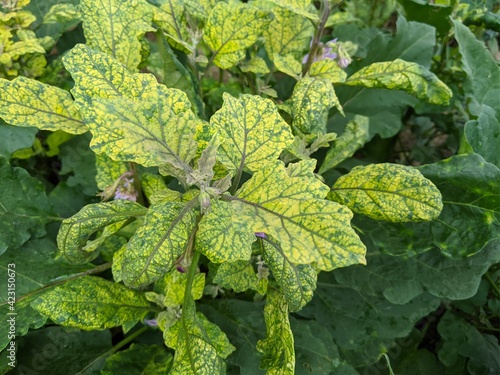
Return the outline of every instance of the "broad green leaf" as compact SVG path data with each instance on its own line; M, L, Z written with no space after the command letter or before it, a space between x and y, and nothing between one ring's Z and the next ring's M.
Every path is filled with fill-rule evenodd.
M452 91L432 73L423 67L415 63L406 61L399 59L393 61L376 63L363 68L352 75L343 84L354 86L361 86L371 88L380 88L402 90L416 97L432 104L441 105L447 105L451 99Z
M174 268L167 273L166 275L156 282L155 287L156 290L160 290L165 297L163 301L164 306L171 307L177 306L182 304L184 300L187 280L188 276L187 273L182 273ZM205 273L197 273L194 278L191 290L191 294L194 300L198 300L202 297L205 284Z
M219 327L207 320L203 314L194 312L185 313L184 310L182 318L164 333L165 344L169 347L175 349L174 363L170 374L175 375L223 375L226 373L224 359L232 353L235 349L231 344L224 333Z
M299 129L302 133L309 134L319 132L326 133L326 125L329 109L334 106L342 113L342 109L331 83L326 80L308 77L305 77L296 84L292 97L292 109L293 125Z
M283 296L286 301L291 312L297 311L301 309L312 299L314 290L316 289L316 283L317 275L315 269L310 265L296 265L289 261L279 244L270 239L261 240L263 253L263 258L270 269L278 285Z
M32 307L56 323L60 325L88 330L109 328L119 326L128 322L144 318L150 309L150 305L142 293L129 289L122 285L98 277L87 276L68 282L45 293L30 304Z
M422 166L418 168L423 175L436 185L442 194L443 210L440 216L436 220L426 223L383 223L364 218L355 219L355 225L368 235L378 248L392 254L418 254L437 247L447 256L456 257L462 257L469 256L478 252L490 241L500 236L500 212L498 203L500 187L500 170L492 164L485 162L483 158L476 154L454 156L437 163Z
M338 83L345 82L347 74L343 69L339 67L338 63L334 60L330 59L324 59L319 61L313 62L309 70L308 74L313 77L321 78L331 82L333 84Z
M271 10L275 17L263 32L265 48L269 57L273 57L277 55L283 56L291 54L298 59L302 58L314 33L314 29L311 23L307 18L299 16L288 10L278 7Z
M268 12L254 8L246 4L228 3L219 2L211 12L205 26L203 39L214 52L212 59L215 64L222 69L226 69L230 68L240 61L245 55L245 49L253 45L257 40L260 34L268 25L271 19Z
M459 45L459 50L462 56L462 65L467 77L464 83L464 89L466 96L472 99L474 105L469 109L478 116L481 109L481 105L487 105L495 110L497 118L500 116L500 107L497 100L500 96L500 68L489 52L481 41L477 40L473 33L465 26L460 22L454 19L455 37Z
M302 64L294 58L292 54L284 55L275 54L273 57L273 61L275 66L275 69L288 75L299 81L302 70Z
M68 133L79 134L86 132L88 130L83 122L79 113L74 104L70 94L66 91L56 87L47 85L37 81L21 76L20 76L11 81L0 78L0 100L3 104L0 108L0 116L8 123L12 125L26 127L36 127L40 129L53 131L58 130L62 130Z
M148 374L168 374L172 364L173 360L172 354L167 352L166 348L162 345L145 345L132 343L129 348L118 352L108 357L100 374L103 375L113 375L120 374L125 375Z
M318 21L318 16L310 11L315 9L311 5L311 0L269 0L280 7L281 7L290 11L295 14L308 18L313 21Z
M139 288L148 285L162 276L171 269L185 250L196 220L196 213L193 209L195 200L186 204L179 202L162 202L151 205L145 218L145 222L131 238L122 259L122 279L127 286Z
M153 14L153 21L161 28L164 33L166 38L173 47L188 54L192 53L193 48L189 43L190 38L188 26L184 9L183 3L179 1L165 0L157 2L158 6L151 6Z
M134 202L123 200L116 200L111 202L91 204L86 206L75 215L63 221L59 230L57 238L57 242L60 253L72 263L84 263L95 258L98 254L98 251L86 252L84 247L91 235L100 229L113 224L118 223L124 224L131 217L144 215L147 210L142 206Z
M336 181L327 198L345 205L355 212L365 215L375 219L393 222L428 221L435 219L440 215L443 205L440 192L432 182L425 178L416 168L393 164L385 163L356 167Z
M319 174L323 173L336 166L348 158L354 155L355 151L362 147L369 140L369 120L367 117L359 115L355 115L352 121L348 122L346 126L343 134L336 138L333 144L327 152L320 169Z
M230 203L217 200L211 200L210 212L204 215L200 222L196 237L196 249L206 256L211 261L215 263L232 262L240 260L246 261L250 259L252 250L252 244L256 239L253 233L248 231L247 226L239 224L235 217L238 214Z
M476 153L484 157L484 159L500 168L500 152L498 152L498 146L500 143L500 122L495 116L495 112L493 108L483 105L481 109L477 120L468 121L465 125L465 137L468 143Z
M188 172L191 168L188 164L195 155L196 151L196 143L193 138L195 133L198 120L191 110L191 105L185 93L176 89L169 89L163 86L151 87L150 97L144 99L140 102L125 98L115 99L94 99L91 108L87 108L92 114L85 119L93 135L91 147L96 153L105 153L113 159L121 161L132 161L147 166L158 166L166 164L170 164L176 168Z
M312 169L306 176L303 172L300 176L293 177L293 164L286 169L280 161L273 165L269 165L257 172L239 190L236 197L223 197L231 202L236 212L235 220L238 225L247 227L249 231L265 233L275 238L281 245L284 254L292 264L307 264L315 262L319 269L328 270L358 263L364 263L365 248L349 224L353 214L349 209L336 203L323 199L329 188L313 176Z
M80 4L80 10L82 14L83 24L86 42L89 47L106 53L114 57L126 66L130 71L135 71L141 60L141 45L140 40L146 32L155 30L151 26L153 15L146 2L133 0L82 0Z
M49 215L53 214L45 192L45 188L39 180L32 178L26 170L18 167L11 167L5 159L0 158L0 255L9 248L16 249L31 238L29 237L37 238L45 235L45 224L50 220Z
M257 171L265 164L274 162L285 147L293 141L293 137L290 128L278 113L277 108L271 100L251 95L242 95L238 100L229 94L223 93L224 103L221 109L214 114L210 120L211 125L219 131L220 137L225 140L220 147L218 155L220 162L230 170L238 171L240 175L245 167L252 171Z
M251 262L249 261L237 261L235 262L225 262L217 266L213 282L224 288L233 289L236 293L240 293L250 289L254 290L258 290L258 276L255 271Z
M443 36L447 35L450 29L451 24L448 20L453 12L455 7L450 5L457 4L452 1L445 1L437 2L425 1L403 0L397 0L404 8L406 17L410 20L420 22L429 25L434 26L439 34Z
M6 158L8 160L11 158L12 154L19 150L29 148L33 145L38 129L34 128L28 128L12 126L6 124L0 119L0 157Z
M295 362L294 339L290 326L288 305L286 299L278 292L272 291L268 293L264 313L266 325L267 335L266 339L260 340L257 344L257 350L263 354L261 361L261 368L267 369L267 374L294 375Z

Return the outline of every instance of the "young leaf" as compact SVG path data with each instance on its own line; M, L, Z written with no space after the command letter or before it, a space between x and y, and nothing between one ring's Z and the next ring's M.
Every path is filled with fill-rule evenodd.
M80 8L82 15L84 32L87 45L91 48L99 50L112 56L125 65L129 70L134 71L137 67L141 60L141 44L139 39L143 36L145 32L154 31L151 25L153 16L151 11L146 2L130 0L82 0L80 4Z
M226 372L224 359L232 353L235 349L228 340L225 334L221 331L219 327L212 323L201 313L196 313L193 311L186 314L183 310L183 315L181 319L166 331L164 333L165 344L169 347L175 349L174 364L170 373L173 375L224 375Z
M162 276L172 268L185 249L196 221L196 213L193 209L195 200L187 204L179 202L161 202L150 206L143 225L131 238L122 259L122 278L126 286L138 288L148 285Z
M290 326L288 311L288 305L283 295L274 291L270 291L267 296L266 304L264 310L264 314L267 331L267 337L257 343L257 350L263 354L261 361L261 368L267 369L269 374L294 375L295 363L294 338Z
M324 79L331 82L333 84L338 83L345 82L347 75L343 69L339 67L338 63L332 59L324 59L312 63L308 73L310 76Z
M228 3L219 2L211 12L205 26L203 39L214 52L212 58L215 64L222 69L226 69L230 68L240 61L245 55L245 49L253 45L256 41L262 31L266 28L270 21L269 12L252 7L246 4Z
M263 254L263 258L270 269L286 301L291 312L297 311L301 309L312 299L314 290L316 289L316 283L317 275L315 269L310 265L295 265L286 257L280 245L272 240L261 239Z
M97 250L90 252L85 251L84 247L91 235L100 229L116 223L120 227L131 217L140 215L144 215L147 210L142 206L134 202L126 200L116 200L111 202L92 204L88 205L83 208L75 215L63 221L59 230L57 238L57 242L60 253L72 263L85 263L95 258L98 254Z
M326 133L326 123L329 109L334 106L343 114L342 108L334 91L332 84L325 80L311 77L305 77L298 82L295 87L292 98L292 108L293 125L299 129L303 133L310 134L318 132Z
M47 316L57 324L70 327L74 327L87 330L111 328L144 318L149 311L150 305L142 293L128 289L122 285L98 277L86 276L68 282L45 293L32 302L31 306L42 314Z
M347 206L355 212L366 215L375 219L393 222L424 221L431 221L440 215L443 205L440 192L432 182L423 177L419 171L411 167L385 163L354 167L350 173L338 178L327 198Z
M229 169L235 171L241 176L244 166L253 172L261 169L263 165L274 162L285 147L293 142L293 137L289 127L279 114L276 107L271 100L251 95L242 95L238 100L225 92L223 96L224 102L223 107L212 116L210 122L213 127L219 130L220 137L225 140L220 146L219 161Z
M235 220L238 225L245 226L253 233L260 232L273 236L280 244L287 259L294 264L307 264L315 262L320 269L327 270L358 263L364 263L365 246L361 242L350 225L352 214L350 210L343 206L323 199L329 189L312 175L312 171L305 175L294 177L290 174L296 169L290 166L286 169L280 161L273 165L269 165L254 174L251 179L244 184L235 197L222 196L231 202L236 213Z
M162 278L155 283L155 290L160 290L165 296L163 302L166 307L172 307L182 305L185 295L186 285L188 277L187 273L180 273L177 269L173 268ZM197 273L194 278L191 290L191 294L194 300L198 300L202 297L205 284L205 273Z
M302 72L302 67L301 63L294 58L292 54L284 55L280 55L276 54L273 56L273 60L275 67L275 69L288 75L296 79L296 80L300 80L301 70Z
M2 106L0 106L0 116L8 123L12 125L26 127L36 127L40 129L53 131L60 130L73 134L82 134L88 130L83 121L68 92L59 88L52 86L21 76L20 76L11 81L0 78L0 102L2 102Z
M251 262L247 260L248 261L225 262L219 265L216 269L216 273L212 281L223 288L233 289L236 293L240 293L250 289L254 290L258 290L258 277L253 267Z
M366 116L355 115L353 119L346 126L343 134L336 138L335 142L328 151L324 159L319 172L321 174L336 166L351 156L369 140L369 120Z
M423 100L432 104L441 105L447 105L451 99L452 93L450 89L432 73L423 67L415 63L406 61L399 59L393 61L374 63L359 70L347 79L344 84L352 86L360 86L372 88L384 88L389 89L402 90Z

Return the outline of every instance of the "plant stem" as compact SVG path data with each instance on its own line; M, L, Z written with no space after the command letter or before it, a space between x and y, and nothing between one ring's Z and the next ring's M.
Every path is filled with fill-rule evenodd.
M491 277L488 271L487 273L486 271L485 276L485 277L491 285L495 292L498 297L500 297L500 289L493 279Z
M318 50L319 44L327 22L331 9L330 10L329 0L322 0L322 7L323 11L321 20L319 25L316 31L312 41L310 51L305 65L303 71L303 76L305 76L309 70L313 62L315 57Z
M142 205L144 206L144 199L142 191L140 177L139 172L138 172L136 163L132 162L129 162L129 168L132 173L133 173L134 183L134 187L137 192L137 202Z

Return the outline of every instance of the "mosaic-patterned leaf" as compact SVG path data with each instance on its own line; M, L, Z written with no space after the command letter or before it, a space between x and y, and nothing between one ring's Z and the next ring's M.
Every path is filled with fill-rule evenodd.
M175 349L174 366L169 374L176 375L226 375L226 368L224 360L235 349L230 343L226 336L218 326L212 323L201 313L187 312L183 311L183 315L181 319L166 331L164 333L165 344L169 347Z
M121 222L123 223L131 217L144 215L147 209L137 203L125 200L116 200L114 201L87 205L76 214L62 222L57 238L57 242L60 253L72 263L84 263L95 258L98 254L94 251L90 252L85 251L84 248L90 236L97 231L110 225Z
M355 115L352 121L349 122L346 126L343 134L337 138L332 146L328 151L326 155L319 171L320 174L325 172L330 169L333 168L351 156L369 140L369 120L367 116Z
M141 174L141 185L143 193L151 204L157 203L163 201L181 201L182 194L178 191L172 190L168 188L162 176L148 173Z
M231 201L235 211L234 219L238 225L248 227L251 232L256 233L260 232L274 237L280 244L287 259L293 264L307 264L315 262L320 270L331 270L335 268L364 262L365 247L349 224L353 213L346 207L323 199L327 193L328 187L315 178L311 169L307 174L302 170L299 176L292 176L295 169L293 163L286 169L280 161L273 165L269 165L257 172L241 188L235 197L225 196L221 198Z
M257 74L266 74L270 72L269 68L267 66L266 61L262 58L258 56L255 56L249 61L241 65L241 70L244 72L251 72Z
M53 131L60 130L73 134L82 134L88 130L83 122L79 113L75 106L70 94L65 90L52 86L21 76L20 76L11 81L0 78L0 115L7 123L18 126L27 127L36 127L40 129Z
M141 60L141 44L139 39L148 31L154 31L151 25L153 16L152 11L148 6L146 2L134 0L82 0L80 3L80 10L82 15L84 32L87 45L91 48L104 52L114 57L126 66L128 70L135 71Z
M108 187L113 185L118 178L128 171L128 167L126 163L122 162L118 162L113 160L105 154L96 155L96 169L97 173L95 178L99 189L104 190Z
M317 275L315 269L310 265L296 265L289 261L279 244L270 239L261 240L263 255L266 265L270 268L275 279L278 284L291 312L297 311L301 309L312 299L316 285Z
M338 63L332 59L324 59L319 61L313 62L309 70L308 74L313 77L323 78L331 82L332 84L345 82L347 74L343 69L339 67Z
M206 256L214 263L233 262L240 260L250 260L252 249L252 244L256 238L252 232L248 231L247 226L239 224L234 218L235 212L230 203L212 199L210 212L204 215L200 222L196 237L196 249Z
M153 13L153 20L164 32L166 38L173 47L188 54L192 52L192 48L188 42L190 38L188 26L186 20L183 3L180 1L175 1L170 0L161 2L156 6L151 6Z
M136 321L144 318L150 309L150 304L142 293L129 289L122 285L95 276L86 276L68 282L45 293L32 302L31 306L42 314L47 316L56 324L88 330L104 329L119 326L131 321Z
M430 221L438 217L443 207L441 193L431 181L427 179L415 168L393 164L385 163L356 167L336 181L328 198L347 206L357 213L363 214L375 219L393 222Z
M399 59L392 61L374 63L361 69L348 78L345 82L346 85L367 87L372 88L381 88L397 90L402 90L416 97L432 104L441 105L447 105L451 99L452 93L450 89L432 73L417 63L409 62Z
M310 11L315 9L311 5L311 0L269 0L271 1L280 7L289 10L295 14L308 18L311 20L316 21L318 20L318 16Z
M173 267L163 278L156 282L155 287L156 289L160 289L162 293L165 297L163 301L164 306L171 307L180 305L183 303L185 295L186 285L188 277L187 273L182 273ZM205 284L205 273L199 273L195 275L191 289L191 294L194 300L198 300L202 297Z
M258 289L258 277L250 260L245 261L227 262L218 265L213 281L216 284L224 288L232 289L237 293L244 292L249 289L256 290Z
M212 58L214 63L219 67L223 69L231 68L245 56L245 49L253 45L256 41L262 31L266 28L270 21L269 12L254 8L246 4L229 3L219 2L211 12L204 29L204 35L203 39L214 52Z
M193 209L193 204L177 202L160 203L151 205L145 218L145 222L131 238L122 259L122 279L127 286L139 288L148 285L162 276L172 268L177 260L185 250L188 240L195 225L196 213Z
M217 4L218 0L185 0L183 1L187 14L191 16L197 20L205 23L210 13L216 4Z
M342 109L331 83L325 80L311 77L305 77L296 84L292 97L292 109L293 125L299 129L302 133L309 134L320 132L326 134L326 126L328 111L331 107L336 106L338 110L342 113Z
M265 340L260 340L257 344L257 350L263 354L261 361L261 368L268 370L266 374L294 375L295 361L294 338L290 326L288 305L286 299L279 292L271 291L267 295L266 304L264 310L264 315L266 324L267 336Z
M301 63L294 58L292 54L284 55L274 54L273 58L274 66L275 64L275 69L288 75L298 80L299 80L302 71L302 67Z
M276 107L272 101L258 96L242 95L238 100L225 92L223 96L224 102L223 107L210 118L211 125L218 130L221 137L224 141L219 148L219 161L229 169L241 173L245 167L252 171L260 170L265 163L274 162L285 147L293 142L293 137L289 127L279 114Z

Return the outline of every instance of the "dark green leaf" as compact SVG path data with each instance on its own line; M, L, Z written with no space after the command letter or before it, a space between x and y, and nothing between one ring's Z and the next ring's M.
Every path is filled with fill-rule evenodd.
M500 169L500 153L498 149L500 142L500 125L499 121L495 116L495 112L493 108L483 105L481 109L477 120L473 120L466 123L465 128L465 137L468 143L476 153L482 156L486 161L495 165Z
M156 345L147 345L132 344L128 349L118 352L107 359L100 375L114 375L118 374L127 375L166 374L168 373L172 363L173 356L166 351L165 347Z

